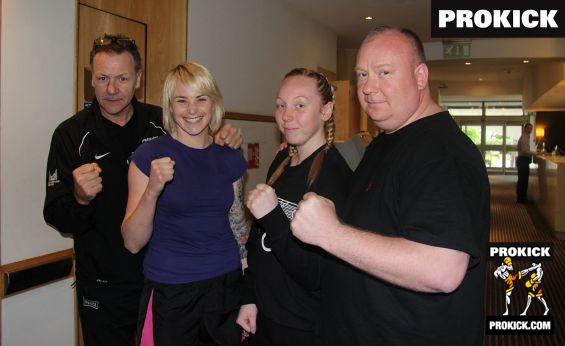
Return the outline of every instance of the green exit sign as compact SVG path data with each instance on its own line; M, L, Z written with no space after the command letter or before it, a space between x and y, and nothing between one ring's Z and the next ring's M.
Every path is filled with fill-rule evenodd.
M443 42L443 58L467 58L471 56L471 42Z

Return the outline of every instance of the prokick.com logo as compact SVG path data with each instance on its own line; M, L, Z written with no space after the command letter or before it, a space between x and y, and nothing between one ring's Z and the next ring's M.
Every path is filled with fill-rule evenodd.
M544 269L543 262L553 261L554 249L553 243L489 243L489 260L494 262L495 292L498 296L494 301L504 301L504 312L497 316L486 316L486 334L554 334L554 319L550 313L550 306L543 283L547 278ZM531 304L538 304L537 313L532 313ZM510 306L514 306L515 315L510 310ZM503 306L496 306L497 310Z
M487 1L483 0L464 2L441 0L431 0L431 36L442 38L502 37L565 37L565 1L546 0L523 2L500 0Z

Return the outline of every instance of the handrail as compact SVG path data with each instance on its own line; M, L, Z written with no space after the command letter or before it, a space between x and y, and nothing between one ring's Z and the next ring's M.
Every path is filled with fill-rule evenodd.
M275 117L273 116L251 114L232 112L225 112L224 118L226 119L239 120L249 121L268 122L275 122Z
M60 251L19 261L0 266L0 299L51 283L74 275L74 252L72 248Z

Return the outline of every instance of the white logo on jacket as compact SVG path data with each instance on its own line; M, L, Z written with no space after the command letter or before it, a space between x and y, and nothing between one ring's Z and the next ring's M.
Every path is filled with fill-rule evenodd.
M60 183L60 181L58 178L58 173L56 168L53 174L49 173L48 174L48 181L47 186L50 187L54 186L56 184Z
M97 161L98 160L110 154L112 152L107 152L103 154L95 154L94 157Z

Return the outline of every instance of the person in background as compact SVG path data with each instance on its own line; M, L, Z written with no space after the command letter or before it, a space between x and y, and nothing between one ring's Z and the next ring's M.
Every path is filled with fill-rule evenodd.
M143 142L150 141L166 133L161 125L162 111L160 107L139 102L133 94L140 85L141 75L141 58L134 40L122 35L105 35L94 40L90 61L95 98L92 104L58 125L53 134L47 161L47 181L43 215L46 222L62 233L73 235L76 264L76 290L83 337L85 345L122 346L136 344L136 326L140 295L143 284L141 265L143 253L132 255L124 247L120 229L127 201L127 175L129 155ZM226 125L217 136L217 141L238 149L242 141L239 129Z
M532 157L535 153L530 148L530 137L533 127L531 123L525 123L522 128L522 133L518 141L517 146L518 155L516 161L517 172L518 178L516 186L517 202L523 204L528 202L527 196L527 192L529 181L529 176L530 172L529 165L532 161Z
M484 332L484 289L490 213L490 189L484 161L475 145L460 129L447 111L443 111L431 98L423 46L419 38L409 29L379 27L369 33L360 47L356 64L357 94L363 109L383 132L370 143L354 174L345 207L338 218L333 202L310 191L299 204L291 224L292 233L304 243L315 245L335 256L338 260L330 261L321 285L321 345L482 345Z
M157 345L239 345L242 331L234 321L240 304L240 288L242 269L239 246L231 230L245 225L232 225L229 221L243 220L242 179L248 165L241 152L215 144L212 135L220 126L224 112L222 95L214 78L204 66L193 62L177 65L166 77L163 90L163 126L168 133L152 141L143 144L133 153L128 175L129 194L122 229L125 247L135 255L147 246L143 267L145 278L144 292L141 299L141 316L152 316L153 341ZM239 214L236 218L230 217L230 212ZM140 325L148 325L142 318Z
M248 254L248 265L244 277L244 296L237 321L249 335L248 345L268 346L273 345L314 345L316 338L315 331L320 312L319 279L323 256L318 249L300 242L291 235L290 224L296 205L307 191L313 191L330 199L339 205L345 200L347 185L352 172L333 144L335 127L333 115L334 105L334 89L326 77L317 72L302 68L296 68L287 73L282 82L275 100L275 120L289 147L277 153L268 171L267 184L260 184L248 194L246 205L256 219L247 244ZM305 271L289 264L303 257L314 270Z

